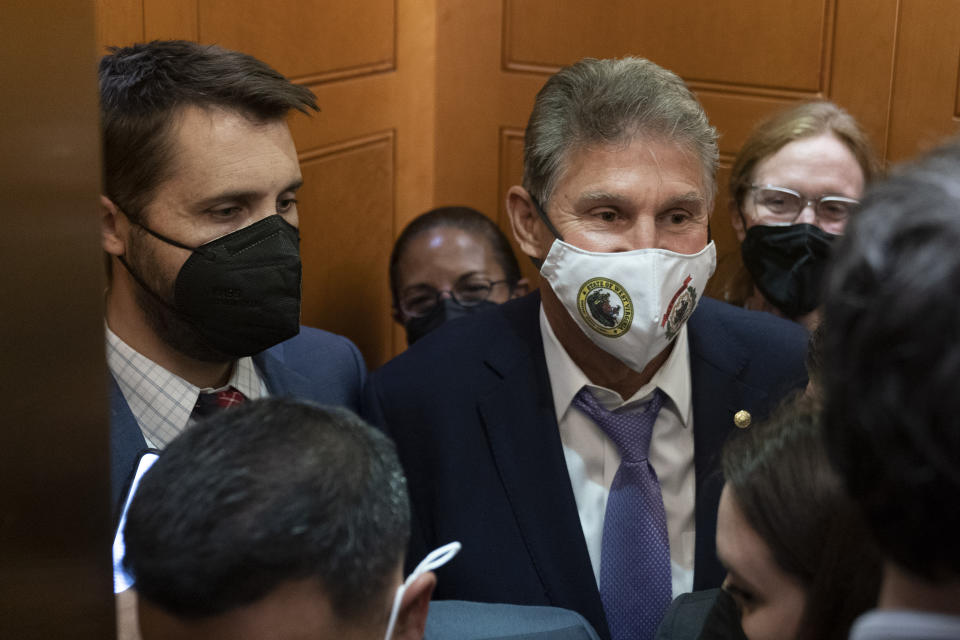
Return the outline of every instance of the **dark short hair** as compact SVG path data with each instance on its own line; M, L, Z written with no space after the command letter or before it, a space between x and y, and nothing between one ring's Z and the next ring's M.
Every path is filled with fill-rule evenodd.
M221 108L241 113L253 120L267 122L283 119L292 108L300 111L317 110L315 97L309 89L295 85L268 65L248 55L216 46L184 41L155 41L121 48L114 47L99 62L99 75L103 146L104 193L129 216L138 216L150 200L156 187L169 177L172 150L171 133L183 108L190 106L205 108Z
M862 507L884 555L913 574L931 581L960 578L960 418L960 251L960 140L955 140L899 170L867 191L861 210L840 242L828 280L824 316L824 387L826 432L829 451L854 500Z
M447 206L433 209L417 217L406 226L396 240L391 253L389 264L390 285L394 306L398 306L399 264L412 240L422 234L438 228L451 228L458 229L486 240L493 253L493 257L502 270L510 288L514 289L521 278L520 267L507 237L493 221L482 213L469 207L461 206Z
M875 604L881 579L880 556L871 544L859 512L846 496L841 480L831 467L823 444L818 414L814 405L802 398L783 405L768 420L729 442L723 453L723 470L726 482L746 520L768 546L777 565L800 582L807 597L798 638L803 639L845 639L855 618Z
M199 618L217 615L257 601L285 582L315 578L338 616L352 620L374 612L385 601L393 574L399 570L410 534L410 509L405 480L391 440L345 409L319 406L284 398L269 398L245 403L196 424L174 439L143 478L126 515L124 565L134 578L138 595L179 618Z

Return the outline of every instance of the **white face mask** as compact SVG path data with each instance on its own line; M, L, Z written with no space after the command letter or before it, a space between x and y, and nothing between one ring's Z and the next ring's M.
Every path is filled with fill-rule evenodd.
M541 273L571 316L591 341L638 373L670 344L692 313L716 265L716 249L712 241L700 252L688 255L662 249L643 249L626 252L600 253L583 250L557 239L553 243L541 269Z
M451 542L436 549L428 554L417 566L414 570L397 589L390 614L385 636L385 640L391 640L398 615L403 596L407 587L421 575L445 565L461 550L461 542Z

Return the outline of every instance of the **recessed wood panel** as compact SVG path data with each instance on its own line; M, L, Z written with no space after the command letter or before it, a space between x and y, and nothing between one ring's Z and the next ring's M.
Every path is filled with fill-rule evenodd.
M302 84L389 70L395 67L396 15L394 0L292 0L282 3L264 2L260 0L200 0L198 13L199 37L203 42L212 42L248 53L271 64L284 74Z
M394 132L385 132L375 136L316 151L301 157L301 167L305 182L298 196L299 202L303 287L302 323L348 336L357 344L371 369L384 363L392 354L392 325L388 279L388 260L394 236Z
M830 99L846 109L858 120L870 138L879 157L885 156L894 58L894 48L899 0L843 0L837 7L831 80L827 95Z
M727 93L701 90L696 92L697 98L701 103L712 125L717 129L719 136L718 144L721 154L735 155L742 145L755 125L768 115L795 102L794 100L731 94Z
M629 54L647 57L683 76L686 80L813 93L821 91L829 68L830 44L834 3L830 0L785 0L778 2L744 2L740 0L675 0L668 2L617 0L589 3L563 3L552 0L506 0L504 15L504 64L508 70L550 70L585 57L619 57Z
M511 186L521 184L523 175L523 158L524 130L515 128L503 128L500 133L499 185L498 190L501 195L497 216L497 224L510 240L511 247L518 259L523 276L527 279L531 289L538 287L540 278L538 271L529 258L520 248L516 241L506 209L506 192Z
M893 160L902 160L937 144L944 138L960 132L960 121L957 116L958 106L958 69L960 65L960 4L954 0L916 0L901 4L891 108L890 135L888 145L888 157Z

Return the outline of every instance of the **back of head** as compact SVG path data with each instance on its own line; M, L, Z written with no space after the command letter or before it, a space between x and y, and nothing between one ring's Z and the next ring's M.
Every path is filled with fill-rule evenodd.
M418 216L405 227L394 243L389 262L389 278L394 307L398 305L398 289L400 280L399 265L411 241L419 235L440 228L449 228L458 229L485 240L492 251L495 261L502 269L506 280L511 290L516 287L521 277L520 267L507 238L497 225L481 212L469 207L461 206L447 206L433 209Z
M240 112L252 120L266 122L280 120L293 108L306 113L317 108L314 96L309 89L295 85L266 64L248 55L211 45L201 45L186 41L155 41L122 48L114 48L100 60L99 73L103 137L105 194L130 215L137 215L149 200L154 188L165 179L171 156L170 131L176 124L178 114L186 107L217 108Z
M845 638L854 619L876 602L880 579L880 559L870 542L858 513L845 494L840 478L833 472L826 455L816 406L800 398L782 406L770 419L735 438L724 449L722 466L727 485L745 519L767 545L778 567L799 581L807 597L798 635L801 639Z
M549 79L538 94L525 133L523 187L545 207L563 167L564 161L571 150L594 144L619 144L640 136L675 142L685 147L698 158L703 169L703 184L711 201L715 191L715 175L718 152L716 131L709 123L701 106L680 77L646 59L629 57L621 59L584 59L558 72Z
M929 581L960 579L960 508L960 394L956 393L960 372L960 208L960 141L955 141L918 160L868 191L863 207L844 236L829 278L825 308L824 363L825 418L828 449L854 500L862 507L884 555L897 565Z
M832 134L847 146L856 159L862 170L865 184L869 183L878 175L879 167L866 134L853 116L832 102L824 101L802 103L777 112L757 125L742 146L734 161L729 180L729 194L734 203L741 207L753 180L754 170L761 161L771 156L788 144L794 141L827 133Z
M193 426L171 443L143 479L127 514L125 566L134 578L139 596L179 619L198 620L233 611L262 599L274 590L295 581L316 580L338 618L355 621L372 616L385 617L410 533L409 504L405 481L391 441L348 411L279 398L247 402Z

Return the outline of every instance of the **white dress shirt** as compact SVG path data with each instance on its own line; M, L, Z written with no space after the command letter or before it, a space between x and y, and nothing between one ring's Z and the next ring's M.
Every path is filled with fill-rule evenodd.
M594 573L599 585L603 528L608 494L621 458L616 446L592 420L571 404L574 397L582 387L589 386L602 407L611 410L628 405L646 403L658 386L667 397L654 425L648 459L658 477L664 502L670 547L673 597L692 591L695 548L695 482L690 363L686 325L682 328L667 359L650 381L625 401L617 392L593 384L567 353L556 337L541 306L540 319L546 362L563 449L578 511Z
M144 436L148 447L161 449L186 428L200 393L205 393L222 390L232 386L250 400L269 395L265 384L258 373L251 357L245 357L238 359L227 384L217 389L208 388L202 389L173 374L136 351L106 326L107 364Z

